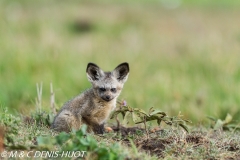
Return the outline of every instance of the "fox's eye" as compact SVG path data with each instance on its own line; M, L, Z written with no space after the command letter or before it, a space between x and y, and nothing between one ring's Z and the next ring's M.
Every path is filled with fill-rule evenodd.
M106 91L106 89L104 88L100 88L98 89L102 92Z
M116 88L111 88L111 92L116 92Z

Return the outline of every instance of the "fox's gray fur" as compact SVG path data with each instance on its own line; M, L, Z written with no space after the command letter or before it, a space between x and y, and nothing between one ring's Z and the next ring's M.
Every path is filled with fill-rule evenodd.
M93 63L89 63L86 70L88 79L92 84L92 87L81 94L70 100L64 104L62 108L56 116L52 124L51 128L57 131L62 131L69 132L73 129L78 130L82 124L86 124L88 127L88 132L93 132L101 135L104 131L104 124L108 118L111 112L115 109L116 105L116 101L128 77L129 71L129 67L128 63L123 63L119 65L111 72L105 72L100 69L97 65Z

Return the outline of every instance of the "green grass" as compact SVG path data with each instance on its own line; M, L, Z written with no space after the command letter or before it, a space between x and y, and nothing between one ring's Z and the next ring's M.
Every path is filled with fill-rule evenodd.
M27 114L35 108L36 88L36 83L43 82L43 107L48 111L50 93L49 86L52 81L56 97L56 101L59 108L67 100L90 87L85 74L85 69L88 62L95 62L105 70L111 70L120 63L126 61L130 63L130 75L121 95L120 99L126 99L130 106L146 109L153 107L158 108L172 115L176 115L180 111L187 118L195 122L207 122L206 115L223 118L229 113L239 120L239 108L240 102L239 83L240 77L239 48L240 38L239 25L239 6L237 1L228 2L224 1L219 2L197 1L193 4L189 1L183 1L182 5L175 9L167 9L160 3L154 0L150 2L145 1L128 3L124 1L120 2L106 1L104 3L92 1L74 1L68 2L60 1L37 1L33 2L26 0L22 1L1 1L0 10L0 44L1 48L0 59L0 102L12 111ZM85 22L91 26L89 31L83 31L76 26Z
M0 5L0 103L8 108L8 112L0 106L0 140L3 133L2 126L6 127L4 143L7 150L35 150L48 145L53 148L57 147L61 150L65 147L55 143L55 137L60 136L48 128L50 105L50 82L53 84L57 107L61 107L63 103L90 87L85 71L88 62L93 62L99 65L104 70L112 70L120 63L126 61L130 63L130 74L119 99L125 99L129 106L147 110L152 107L161 110L170 116L176 116L181 111L185 118L193 121L188 134L182 130L165 126L158 132L150 133L150 139L146 141L146 134L143 133L126 137L120 137L114 133L106 134L102 136L92 135L86 139L95 145L102 144L95 148L95 152L90 150L87 159L94 158L94 153L110 153L114 157L118 154L124 159L157 159L156 156L167 159L232 159L240 157L239 132L233 130L229 131L213 130L210 126L232 128L231 124L225 124L228 113L233 116L231 122L239 127L240 101L240 65L239 61L240 51L240 23L239 19L240 11L240 1L236 0L229 1L223 0L214 1L202 0L192 1L188 0L174 0L181 3L173 9L163 0L121 0L112 1L108 0L60 1L39 0L35 1L25 0L1 0ZM37 96L36 83L43 82L42 105L45 114L36 112L35 100ZM72 132L70 142L85 141L85 137ZM207 116L216 117L215 124L208 120ZM42 117L45 125L38 125ZM148 127L153 128L155 124L148 123ZM44 137L50 141L44 142L40 137ZM60 135L63 140L69 135ZM81 147L81 145L68 145L72 147ZM37 121L31 121L30 114ZM30 123L25 122L30 119ZM0 151L2 146L0 141Z
M225 118L232 114L231 123L239 125L240 115L240 99L239 95L240 87L240 32L239 28L240 0L227 0L198 0L194 1L186 0L175 0L172 6L164 0L118 0L114 1L106 0L61 1L57 0L20 0L1 0L0 5L0 106L5 106L0 108L0 141L3 135L2 125L5 129L4 143L7 150L39 150L49 146L53 151L57 146L60 151L67 147L73 150L83 145L73 145L83 141L86 146L91 144L100 146L88 151L87 160L97 153L101 153L105 156L118 156L123 159L157 159L156 156L166 159L232 159L240 157L239 134ZM163 125L160 131L152 133L147 141L145 132L137 132L138 134L123 138L115 133L107 133L102 136L90 135L85 138L81 132L73 133L66 146L62 146L54 140L59 136L63 142L68 135L59 135L50 130L48 124L52 117L48 118L50 109L50 82L53 84L57 108L61 107L63 103L90 87L85 71L88 62L93 62L99 65L104 70L112 70L119 64L126 61L130 63L130 74L119 99L125 99L129 106L143 109L147 112L151 106L166 113L170 116L176 116L180 111L183 116L193 122L189 127L189 134L178 128L167 127ZM43 83L42 106L45 113L36 113L36 83ZM226 128L234 129L230 131L214 130L209 126L217 128L222 125ZM215 122L208 120L207 116L216 117ZM154 122L147 124L150 129L155 126ZM39 122L45 123L39 126ZM175 5L179 2L179 7Z

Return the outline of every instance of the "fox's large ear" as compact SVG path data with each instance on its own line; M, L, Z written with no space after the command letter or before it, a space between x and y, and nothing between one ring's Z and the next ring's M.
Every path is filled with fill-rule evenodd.
M96 64L92 63L88 63L87 68L86 70L88 79L90 82L97 81L104 75L104 73Z
M129 67L128 63L124 62L126 63L123 63L119 65L113 70L113 74L117 79L119 82L125 83L128 77L129 71Z

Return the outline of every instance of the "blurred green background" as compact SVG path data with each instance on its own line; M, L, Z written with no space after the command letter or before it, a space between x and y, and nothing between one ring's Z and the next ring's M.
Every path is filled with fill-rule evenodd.
M93 62L97 64L104 70L113 70L119 63L127 61L130 65L130 75L119 99L125 99L130 106L146 109L153 107L158 108L172 115L176 115L180 110L185 117L195 122L205 121L207 115L224 118L227 113L233 114L235 119L240 119L240 1L236 0L227 1L223 0L121 0L89 0L81 1L73 0L69 1L55 0L0 0L0 104L9 107L12 112L28 113L35 108L35 100L37 96L36 83L43 82L43 106L47 111L50 107L50 83L53 83L56 101L58 108L65 102L91 86L87 80L85 70L88 62Z

